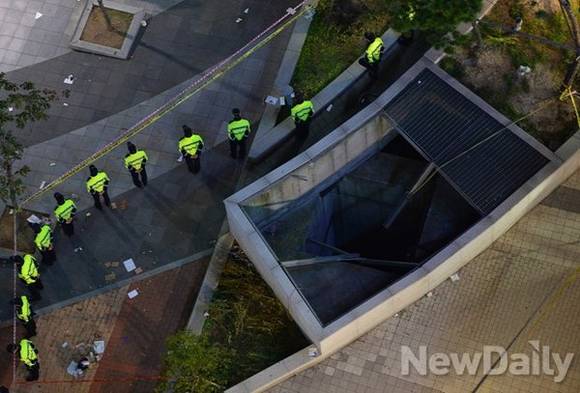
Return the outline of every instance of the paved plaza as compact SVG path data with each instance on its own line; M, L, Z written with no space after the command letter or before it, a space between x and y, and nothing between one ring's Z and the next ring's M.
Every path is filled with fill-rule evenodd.
M428 353L473 353L481 350L483 345L495 345L507 348L509 354L520 353L531 355L533 349L528 342L535 339L563 356L580 348L580 325L577 316L580 293L580 171L566 181L495 243L458 272L460 281L448 280L433 291L431 296L422 299L377 327L317 366L302 372L268 391L274 393L463 393L509 393L577 392L580 381L580 364L575 358L564 382L554 383L551 376L482 376L481 371L475 376L458 376L453 373L441 376L420 376L412 368L409 376L401 375L401 345L409 346L418 357L419 346L426 345Z

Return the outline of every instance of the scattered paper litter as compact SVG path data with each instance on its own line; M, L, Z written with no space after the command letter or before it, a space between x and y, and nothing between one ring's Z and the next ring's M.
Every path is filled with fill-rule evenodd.
M280 105L282 106L286 105L285 98L286 97L281 96L279 99Z
M249 8L247 8L244 10L244 14L248 14L249 12Z
M12 107L8 107L8 111L11 112L15 109Z
M86 214L86 217L90 217L91 215L90 211L89 213L88 211Z
M140 267L139 267L135 269L135 274L139 274L143 272L143 269Z
M134 260L131 258L124 261L123 260L123 264L128 273L136 269L136 266Z
M146 20L142 20L140 23L142 27L147 27L147 22Z
M177 162L182 162L184 158L182 157L184 156L180 155L177 160Z
M113 209L116 209L117 207L116 203L114 202L112 202L110 206L112 210Z
M294 8L288 8L286 11L288 14L293 15L297 12L296 11Z
M433 293L432 292L428 292L426 296L429 298L433 296Z
M271 96L267 96L265 100L266 103L272 105L277 105L278 103L278 99L275 97Z
M42 189L45 187L46 183L46 181L42 181L42 182L39 188Z
M30 223L34 224L38 224L42 222L42 220L38 217L35 215L33 214L27 218L27 221Z
M62 104L66 107L70 106L69 105L69 104L65 102Z
M315 348L309 348L308 353L309 356L312 357L316 357L318 356L318 352L317 348L313 347Z
M80 251L83 251L83 248L82 247L78 247L74 249L75 254L76 253Z
M68 342L65 341L62 345L62 346L60 347L65 348L69 345Z
M458 273L454 274L451 276L450 277L451 281L454 282L459 281L459 279L460 279L458 274L456 274Z
M70 361L72 362L68 365L67 370L66 370L69 375L71 375L75 377L79 374L77 374L78 363L74 361Z
M206 311L204 314L205 319L206 318L209 317L210 314Z
M243 19L241 18L237 18L236 21L236 23L240 23Z
M128 293L129 300L130 299L132 299L136 297L137 295L138 297L139 292L137 290L133 290Z
M333 108L333 104L330 104L326 109L327 112L330 112Z
M101 340L96 340L98 341L94 341L93 345L93 349L96 354L103 354L105 350L105 341Z
M72 85L74 82L74 76L72 74L68 75L64 80L64 83L67 84L68 84Z
M50 167L51 165L51 167L56 165L56 163L55 162L51 162L49 165Z
M42 17L43 15L42 13L38 12L35 13L35 18L36 20Z

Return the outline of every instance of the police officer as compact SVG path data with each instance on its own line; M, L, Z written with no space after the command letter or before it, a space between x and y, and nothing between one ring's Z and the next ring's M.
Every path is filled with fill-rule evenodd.
M246 153L246 141L251 130L250 123L247 119L241 117L240 111L237 107L232 110L233 118L228 124L227 129L230 146L230 154L232 158L244 158Z
M302 93L296 92L294 97L294 101L293 105L291 109L291 115L295 123L297 135L298 138L303 139L307 137L309 130L311 119L314 113L314 107L311 101L304 99Z
M46 224L34 226L36 236L34 241L37 248L40 252L42 256L42 262L48 265L52 265L56 259L56 254L53 246L52 235L52 230L50 226Z
M194 174L198 173L200 169L200 158L204 145L203 140L200 135L194 134L191 128L184 124L182 127L185 136L181 138L178 144L178 148L180 152L183 156L187 164L189 171Z
M57 192L53 194L57 202L57 205L54 211L57 221L60 223L64 233L69 237L74 234L74 228L73 219L77 209L76 205L72 199L65 199L63 195Z
M36 336L36 324L33 318L34 314L31 308L30 303L27 296L23 295L16 298L12 301L16 306L16 315L18 319L22 322L26 332L25 338L30 338Z
M40 300L41 298L39 291L43 289L43 285L40 279L40 274L38 270L38 265L36 259L31 254L25 254L24 257L17 255L10 258L17 264L19 270L18 277L22 280L27 287L31 295L31 300L33 301Z
M145 165L148 159L146 152L143 150L138 150L134 144L130 142L127 142L127 145L129 153L125 156L124 161L125 166L129 171L132 177L133 183L138 187L142 187L147 185L148 180Z
M105 205L110 207L111 203L108 194L108 185L110 181L108 175L104 172L97 169L94 165L90 165L89 168L90 172L90 176L86 182L87 191L91 194L94 200L94 206L101 211L102 207L100 198L102 195Z
M363 57L359 60L359 64L367 69L371 78L376 79L378 78L378 71L380 62L384 49L384 44L381 38L370 32L366 32L364 35L366 40L368 41L368 46Z
M21 339L18 345L12 344L8 345L7 350L12 353L18 352L20 360L26 367L28 371L28 376L26 377L26 381L34 381L38 380L39 376L40 366L38 359L38 352L34 344L30 340L26 339Z

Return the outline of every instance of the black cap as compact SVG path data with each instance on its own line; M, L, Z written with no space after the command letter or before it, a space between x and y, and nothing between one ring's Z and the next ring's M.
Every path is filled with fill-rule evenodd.
M55 192L54 195L54 197L59 204L63 203L64 201L64 197L61 193L57 192Z
M18 347L16 344L10 343L12 344L7 345L6 350L11 353L17 352L15 351L19 348Z
M185 136L188 137L192 135L193 131L189 126L185 125L183 125L182 128Z
M374 33L370 32L365 32L364 35L367 40L372 41L376 38L376 35Z
M11 256L10 259L16 263L23 263L24 261L22 256L18 255L13 255L15 256Z
M240 114L241 113L239 108L233 108L232 110L232 114L235 116L239 116Z
M130 153L135 153L137 151L136 147L132 142L128 141L127 144L128 149Z
M98 174L98 170L95 165L90 165L89 168L91 176L94 176Z

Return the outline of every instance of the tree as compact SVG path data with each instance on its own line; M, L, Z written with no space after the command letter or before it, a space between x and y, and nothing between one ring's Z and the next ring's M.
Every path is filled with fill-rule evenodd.
M574 59L568 67L564 81L562 85L562 90L571 89L580 68L580 28L574 11L571 4L568 0L560 0L560 4L575 47Z
M231 354L224 348L217 345L211 345L205 336L195 336L192 332L183 331L167 338L167 352L164 358L164 381L157 388L157 392L165 392L169 390L175 393L186 393L195 392L214 393L223 392L226 388L229 375Z
M457 26L463 22L472 22L476 17L482 6L482 0L386 0L392 16L392 27L401 33L408 34L417 31L424 33L427 39L436 46L441 46L448 42L447 33L454 32Z
M11 128L15 127L21 129L31 122L48 118L47 112L50 107L51 102L58 97L55 91L47 89L37 89L32 82L24 82L19 84L8 81L4 73L0 73L0 120L0 200L18 210L18 198L25 190L23 179L30 169L25 166L15 169L15 163L22 158L23 147L14 135Z

